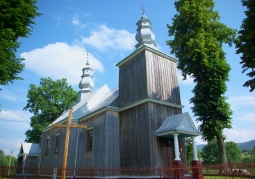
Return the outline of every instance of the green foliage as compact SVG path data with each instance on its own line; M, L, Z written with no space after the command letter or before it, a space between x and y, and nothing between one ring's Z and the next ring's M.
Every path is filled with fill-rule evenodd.
M220 17L217 11L213 11L214 5L213 0L180 0L175 2L177 13L174 17L172 26L168 25L169 31L169 36L174 36L174 39L166 42L172 48L171 53L175 55L178 59L177 67L182 70L182 74L185 80L187 75L191 76L196 84L193 90L194 96L190 100L193 105L192 109L197 121L202 122L198 129L203 133L202 138L205 140L212 140L216 135L218 139L222 139L222 133L224 128L231 128L231 117L232 112L229 105L226 101L227 97L223 96L227 89L226 83L230 69L230 67L225 58L225 54L222 48L222 44L225 43L231 45L235 39L236 31L219 22ZM224 150L224 142L218 142L219 148ZM226 161L221 158L221 161Z
M219 164L220 162L219 158L217 154L218 154L217 142L216 139L212 139L214 140L209 141L207 145L205 146L204 147L201 154L203 159L203 164ZM242 156L241 151L238 147L236 143L231 141L232 142L225 142L227 159L228 159L228 164L229 162L234 163L240 163L242 160Z
M219 159L218 154L217 143L215 139L210 141L209 141L207 145L203 147L201 155L202 155L203 160L203 164L219 164Z
M6 155L5 156L4 151L0 149L0 166L9 166L9 162L10 164L10 166L15 166L17 162L17 158L13 157L15 156ZM11 164L10 161L10 156L11 158Z
M188 136L185 140L186 148L186 156L187 164L190 165L192 160L193 160L194 157L193 154L192 139L189 137ZM198 148L197 150L198 158L201 162L202 159L201 152Z
M16 75L24 69L24 64L22 63L24 59L21 58L17 58L15 54L21 43L17 41L19 37L29 37L31 30L31 26L36 23L32 20L41 14L37 12L38 8L35 4L38 2L35 0L1 0L0 3L0 62L0 85L5 85L9 82L13 82L13 80L22 79Z
M241 57L241 62L243 70L243 73L248 71L247 76L249 76L251 79L245 82L243 86L250 87L250 92L252 92L255 88L255 42L255 30L254 32L255 26L254 20L255 18L255 1L253 0L242 0L242 4L248 8L245 12L246 18L244 18L241 28L238 33L238 39L236 42L236 49L237 47L236 53L238 54L242 54Z
M27 104L24 109L29 111L29 112L33 113L30 124L31 128L25 133L27 138L26 137L26 142L31 142L38 143L43 129L46 127L56 119L66 110L77 101L77 92L73 90L71 86L67 84L67 80L63 79L54 81L50 78L41 78L39 87L31 83L30 88L28 91L27 97L28 99Z
M235 142L229 141L231 142L227 142L225 143L226 147L226 151L228 162L235 163L241 163L242 159L242 155L241 150L240 150Z
M245 157L242 159L242 163L254 163L255 161L255 157Z

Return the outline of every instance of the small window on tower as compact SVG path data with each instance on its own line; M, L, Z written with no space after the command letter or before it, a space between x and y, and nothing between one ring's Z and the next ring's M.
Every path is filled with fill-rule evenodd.
M46 140L46 150L45 155L48 156L49 155L50 143L50 137L47 137Z
M59 142L60 136L58 133L55 137L55 152L53 153L58 154L59 150Z
M92 143L93 139L92 141L93 137L93 129L89 129L88 131L87 129L87 145L86 150L89 151L87 150L92 150Z

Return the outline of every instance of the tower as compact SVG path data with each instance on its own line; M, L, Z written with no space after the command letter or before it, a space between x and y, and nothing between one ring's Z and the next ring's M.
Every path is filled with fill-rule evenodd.
M86 65L82 70L83 73L81 77L82 78L79 84L79 88L81 89L78 93L78 100L79 102L83 100L87 95L87 94L91 93L92 88L93 90L94 84L94 83L92 79L93 77L92 72L93 74L93 70L90 66L89 60L88 57L88 52L87 54L87 60Z
M155 43L155 37L152 30L150 21L143 13L141 19L135 24L139 27L137 29L136 40L138 41L135 51L116 65L119 67L119 106L122 110L119 114L120 118L120 134L121 142L120 155L121 167L125 167L129 166L136 167L156 167L164 165L163 156L163 148L171 144L173 148L173 139L167 139L156 137L155 132L160 126L166 117L182 113L183 106L181 104L178 77L175 59L158 50Z

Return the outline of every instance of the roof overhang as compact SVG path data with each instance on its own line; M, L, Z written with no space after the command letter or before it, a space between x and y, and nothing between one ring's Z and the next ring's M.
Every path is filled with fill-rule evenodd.
M178 134L178 137L181 138L189 137L194 136L198 136L202 134L196 129L196 128L189 114L187 113L181 113L183 114L179 114L171 116L166 117L162 124L161 125L154 134L159 137L169 138L173 138L174 136L174 134Z
M119 67L126 63L134 57L140 53L145 50L147 50L156 54L171 61L176 62L177 62L177 60L170 56L160 51L145 45L144 45L140 47L131 54L115 65L118 67Z

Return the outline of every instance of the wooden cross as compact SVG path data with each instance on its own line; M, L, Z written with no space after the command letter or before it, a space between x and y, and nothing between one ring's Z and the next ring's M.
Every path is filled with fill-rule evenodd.
M65 142L64 153L63 157L62 170L61 179L65 179L66 175L66 168L68 152L69 141L70 133L70 128L87 128L87 126L83 125L71 125L72 119L72 115L73 109L71 108L69 112L68 120L66 125L64 124L52 124L52 127L55 128L66 128L66 135Z

